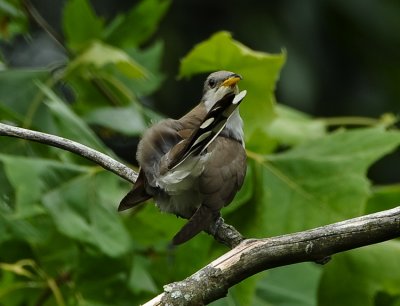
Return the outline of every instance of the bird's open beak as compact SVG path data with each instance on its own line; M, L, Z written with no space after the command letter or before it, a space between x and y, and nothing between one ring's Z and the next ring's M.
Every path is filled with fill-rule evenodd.
M235 75L232 76L225 80L222 84L222 86L224 86L228 87L228 86L232 87L236 85L242 78L241 76L235 74Z

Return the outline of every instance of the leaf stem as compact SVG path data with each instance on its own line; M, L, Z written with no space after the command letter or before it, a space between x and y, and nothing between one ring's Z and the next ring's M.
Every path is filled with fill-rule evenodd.
M264 163L266 161L266 157L260 154L247 149L246 148L246 153L248 157L254 160L259 163Z
M380 118L375 118L355 116L344 116L338 117L322 118L318 118L318 120L320 120L325 124L328 126L352 125L369 126L375 126L381 124L386 125L384 126L389 126L395 123L396 119L393 115L389 114L385 114Z
M30 0L25 0L22 2L25 9L26 11L33 21L37 23L37 25L45 31L63 50L67 52L67 51L62 42L63 40L61 36L57 33L43 17L36 8L31 2Z
M32 101L28 109L24 120L22 123L22 127L25 128L30 128L32 124L33 119L37 111L42 103L45 96L44 92L42 90L38 90L37 94L34 96ZM50 78L46 80L45 85L51 88L56 84L57 80L55 80L52 75Z

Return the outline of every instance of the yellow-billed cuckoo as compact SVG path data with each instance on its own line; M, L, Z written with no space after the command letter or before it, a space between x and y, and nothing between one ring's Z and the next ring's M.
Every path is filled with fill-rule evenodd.
M242 185L246 171L246 154L244 149L243 130L243 123L239 113L238 106L246 94L246 90L239 93L237 84L241 78L238 74L227 71L218 71L209 75L204 84L203 96L200 103L188 113L178 120L166 119L154 125L145 132L138 146L137 159L140 166L139 176L132 189L122 200L117 210L121 211L130 208L152 197L161 211L171 213L189 220L172 240L174 245L180 244L190 239L201 231L207 228L220 217L220 209L230 203Z

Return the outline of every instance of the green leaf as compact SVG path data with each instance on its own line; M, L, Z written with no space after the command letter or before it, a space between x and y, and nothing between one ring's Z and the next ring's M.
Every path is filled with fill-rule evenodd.
M135 293L138 293L142 291L148 292L155 293L157 292L157 288L151 275L148 270L149 263L144 257L136 256L133 261L131 274L130 275L128 285L131 290Z
M7 176L15 190L16 198L16 212L13 216L18 231L13 227L12 231L15 236L30 240L39 240L34 237L41 234L28 223L19 222L17 218L21 219L44 212L40 203L44 203L59 232L69 237L96 247L102 252L113 257L119 256L127 251L131 247L130 239L115 209L116 204L121 195L118 185L118 179L103 171L94 175L89 175L91 168L78 166L40 159L15 157L0 155L0 160L4 165ZM111 207L110 203L115 204Z
M0 210L0 228L2 234L0 238L0 245L8 241L25 241L37 245L46 241L49 235L49 231L48 230L52 227L41 226L40 222L35 222L35 218L28 219L24 219L24 216L17 215L8 210L3 207ZM1 256L7 257L7 251L16 252L12 249L8 250L3 248ZM27 257L28 253L24 256Z
M140 63L148 72L146 78L138 78L134 79L125 77L122 74L121 81L129 88L131 88L132 92L137 96L147 96L155 92L161 85L165 77L160 71L161 69L162 58L164 53L164 44L159 41L144 49L130 48L126 50L129 55Z
M69 64L68 69L69 73L77 69L81 70L86 69L95 68L99 69L104 68L108 65L115 65L120 72L129 77L134 78L138 78L147 77L147 70L139 64L126 53L122 50L103 43L99 41L93 41L84 51Z
M400 142L400 133L396 131L386 131L381 128L367 128L369 129L342 130L317 140L305 142L283 153L263 157L249 152L250 157L253 157L257 184L255 192L255 203L253 221L259 219L259 228L264 230L263 236L294 232L361 215L369 195L370 184L366 177L367 169L372 163L398 146Z
M116 305L116 301L124 301L129 300L128 305L133 299L136 303L136 298L129 293L127 286L128 274L130 267L131 255L128 255L129 264L126 264L124 258L113 258L91 251L89 252L83 252L80 257L79 265L75 272L74 284L76 285L75 294L79 294L80 303L70 303L70 305Z
M398 301L400 294L400 274L396 272L400 271L400 243L397 241L390 241L384 243L373 245L348 252L335 255L333 259L324 269L319 289L318 299L319 305L329 306L338 305L338 297L340 297L340 305L345 306L359 306L394 305L394 303L383 304L382 301L387 300Z
M28 17L25 13L25 9L23 4L21 1L3 0L0 3L0 18L2 25L0 31L0 39L6 41L11 41L16 35L25 34L28 29Z
M143 50L139 50L132 48L125 50L127 55L138 61L145 71L147 77L132 78L123 73L111 62L102 68L96 68L92 65L85 65L78 67L76 71L71 71L67 78L69 83L76 93L77 100L71 105L78 114L85 116L90 112L99 107L110 106L127 106L138 107L138 97L149 95L153 93L159 88L164 77L160 72L161 60L163 52L163 44L158 42ZM153 112L149 108L141 107L141 114L148 123L148 117L153 117Z
M257 275L242 281L230 289L227 296L225 298L214 301L209 304L211 306L229 306L233 305L237 306L260 305L266 305L265 303L261 304L261 303L255 304L255 293L257 282L261 276Z
M195 74L215 71L220 70L228 70L242 75L243 79L240 83L240 87L248 91L246 98L240 106L240 111L245 123L245 134L247 142L250 147L260 142L259 137L250 137L258 130L268 133L268 125L274 117L274 105L275 101L273 93L280 70L285 60L285 54L272 55L267 53L252 50L237 41L233 40L231 36L228 32L218 32L205 41L195 46L191 52L182 59L179 74L180 77L187 77Z
M41 197L45 191L54 187L68 177L77 173L81 173L88 170L84 167L65 164L50 160L12 156L0 154L0 162L3 163L5 173L10 183L13 187L15 191L15 212L17 217L28 217L42 212L39 204Z
M184 223L184 219L181 219L171 214L165 214L160 212L153 202L149 201L148 202L139 207L140 213L133 212L133 215L129 215L129 211L122 214L126 215L125 223L127 224L127 228L131 229L131 235L138 244L148 247L148 246L164 248Z
M120 108L112 107L106 107L102 108L99 108L89 113L85 118L86 121L91 124L95 124L112 129L112 130L120 132L127 135L133 135L137 136L143 133L147 126L142 114L138 110L137 108L131 107L118 107Z
M322 273L322 269L314 264L310 263L302 263L269 270L264 278L258 283L257 296L260 302L276 306L317 306L317 296L319 281Z
M59 233L58 233L53 221L47 213L44 217L48 226L44 226L38 222L34 223L35 227L42 227L42 230L47 230L48 235L47 239L42 239L34 242L35 250L35 258L40 258L40 264L45 271L50 275L59 275L61 271L70 271L83 268L79 260L80 258L82 244L67 237Z
M86 46L87 43L91 40L100 38L102 36L103 26L103 20L97 17L90 5L88 0L69 0L65 6L63 13L63 28L67 42L67 44L72 51L77 51Z
M374 305L377 306L400 306L400 294L396 294L394 295L386 293L388 292L383 292L381 291L377 293L374 298Z
M126 48L127 47L138 46L148 40L157 29L158 24L167 11L171 3L171 0L143 0L130 10L125 16L121 17L122 21L110 31L106 39L111 44Z
M22 281L27 279L25 278L21 278L17 276L12 272L5 270L1 271L0 292L0 300L3 305L12 306L29 305L33 305L27 303L37 299L37 295L33 292L32 288L32 284L36 284L36 282L27 282Z
M253 305L254 301L257 283L260 279L260 275L256 275L258 276L253 276L252 278L246 279L242 281L238 284L233 287L229 292L229 293L234 301L235 301L235 305L242 305L244 306L249 305Z
M48 243L54 232L54 227L41 204L41 200L44 193L67 180L86 172L88 168L73 165L69 165L50 160L2 155L0 155L0 164L2 164L4 169L4 173L14 190L14 196L8 199L6 205L0 205L0 228L3 227L0 241L14 240L25 241L34 245L36 250L42 245ZM1 193L6 192L2 184ZM68 247L64 243L63 250ZM42 256L42 262L47 261ZM25 254L23 258L29 255ZM5 252L2 252L3 257Z
M15 1L4 0L0 2L0 16L4 15L8 15L14 17L14 18L23 16L22 4L17 2L18 3L14 3Z
M172 238L181 228L187 221L174 215L162 213L152 202L144 204L135 211L125 213L127 218L125 220L126 225L130 230L131 236L140 252L145 252L150 249L160 256L151 256L151 266L149 266L149 274L157 281L157 285L161 286L174 280L182 279L188 276L188 271L193 273L208 263L211 257L210 252L215 250L217 245L209 235L201 233L186 243L172 250L167 250ZM213 249L210 245L214 245Z
M393 208L399 205L400 201L400 187L399 183L394 185L382 186L374 187L372 190L372 194L367 203L365 211L365 214L368 214L389 209Z
M12 70L0 71L0 119L6 119L21 122L25 119L24 118L34 111L35 106L35 98L41 93L35 83L38 81L43 81L50 76L47 71L41 70L14 69ZM18 87L18 91L14 89Z
M290 108L281 104L277 104L275 109L277 115L268 128L268 135L276 139L280 144L289 145L295 145L305 141L319 138L325 135L325 125L323 121L310 118L309 116L296 110Z
M116 181L113 177L107 176L103 174L93 175L87 175L78 177L65 183L58 188L52 190L43 197L43 201L54 221L59 231L69 237L96 247L103 253L113 257L117 257L125 253L130 249L131 245L129 236L122 223L117 213L103 195L112 192L117 188ZM118 199L114 199L115 204Z
M57 134L66 138L77 141L99 151L106 152L110 155L112 154L100 141L93 131L88 127L84 121L75 114L73 112L51 89L46 86L42 84L37 84L49 100L46 101L46 104L50 110L55 119L58 130Z

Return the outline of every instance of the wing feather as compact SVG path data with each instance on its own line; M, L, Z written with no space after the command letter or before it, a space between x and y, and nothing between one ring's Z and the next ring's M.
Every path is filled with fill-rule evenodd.
M169 159L168 169L172 170L185 161L189 156L198 155L205 151L207 148L221 132L226 125L227 121L234 111L239 105L246 95L246 91L243 91L236 95L231 92L215 103L215 104L207 114L200 125L194 130L190 137L183 141L178 151Z

